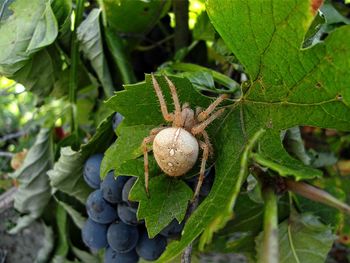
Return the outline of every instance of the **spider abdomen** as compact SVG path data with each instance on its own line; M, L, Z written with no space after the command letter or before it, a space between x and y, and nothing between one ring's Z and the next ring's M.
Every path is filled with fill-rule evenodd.
M170 176L180 176L186 173L193 167L196 162L198 157L199 147L197 140L193 135L184 129L180 128L171 127L163 130L158 133L155 138L153 144L153 152L156 160L159 166L164 172Z

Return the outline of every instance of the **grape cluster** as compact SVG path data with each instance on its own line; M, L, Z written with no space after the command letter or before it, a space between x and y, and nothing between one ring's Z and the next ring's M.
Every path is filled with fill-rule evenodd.
M104 263L129 263L138 262L140 258L150 261L158 259L166 248L168 239L175 238L179 236L184 226L184 223L179 224L175 219L156 236L152 240L148 236L144 221L138 221L136 216L138 203L128 200L129 193L136 180L136 177L122 176L114 177L114 171L110 171L106 176L102 182L100 178L100 167L103 156L102 152L89 157L85 163L83 173L86 183L95 190L89 195L86 203L86 207L88 218L82 230L82 238L84 243L93 251L105 248ZM208 170L200 194L202 198L208 194L212 185L213 173ZM122 119L120 114L113 119L113 129L117 128ZM199 176L187 180L188 185L194 189Z
M136 180L134 177L123 176L119 176L115 179L113 171L109 172L103 181L100 181L99 169L102 158L102 154L94 154L86 162L84 168L84 176L85 180L94 190L89 196L86 203L86 207L88 218L82 230L82 238L85 244L93 250L106 248L104 260L105 263L127 263L138 262L140 257L146 260L155 260L160 257L167 245L167 238L179 234L182 230L182 226L175 221L162 231L163 232L152 239L149 238L143 221L138 221L136 215L138 203L128 200L129 193Z

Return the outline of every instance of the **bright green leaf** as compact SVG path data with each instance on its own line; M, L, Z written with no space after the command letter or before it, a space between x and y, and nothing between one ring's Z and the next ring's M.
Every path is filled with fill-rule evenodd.
M139 36L148 32L158 21L161 17L165 15L170 6L171 1L167 0L163 1L154 1L132 0L134 1L122 0L118 1L112 0L98 0L103 10L104 14L109 26L114 30L120 33L131 35Z
M149 131L154 127L150 125L125 126L123 121L118 129L118 139L109 147L105 153L103 160L101 164L101 177L104 178L109 171L113 170L115 171L115 175L119 175L120 173L119 169L124 162L134 159L142 155L142 151L141 146L143 139L149 135Z
M175 217L179 223L184 219L188 204L193 195L192 189L181 180L168 177L168 176L163 175L161 176L153 177L149 182L149 198L146 193L143 180L139 179L140 183L136 184L133 188L139 188L137 189L133 189L132 193L130 197L131 199L139 202L139 208L137 214L139 219L145 219L145 222L149 236L152 238L168 225Z
M258 151L265 160L273 161L276 170L284 175L294 176L298 179L311 178L319 176L319 172L308 167L287 155L281 144L279 132L297 125L305 125L346 130L350 130L350 110L347 105L350 99L348 85L349 80L346 71L350 66L350 27L342 27L330 34L324 42L302 51L301 46L306 32L313 19L308 1L268 1L258 2L253 0L239 1L224 1L208 0L207 5L207 12L215 28L245 68L251 80L241 99L226 117L225 122L215 137L215 146L217 147L216 178L211 192L207 198L189 219L185 227L181 241L171 243L159 261L169 261L179 253L206 228L205 239L210 239L211 233L221 227L230 218L221 216L222 210L229 201L229 197L234 197L238 186L235 180L239 170L239 160L246 143L260 128L268 130L259 144Z

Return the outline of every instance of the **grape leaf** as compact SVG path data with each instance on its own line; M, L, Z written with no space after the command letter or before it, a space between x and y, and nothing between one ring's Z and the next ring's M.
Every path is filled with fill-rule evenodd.
M149 187L150 191L150 195L148 198L145 191L144 174L144 162L142 158L126 161L118 170L120 175L138 176L138 178L131 190L129 196L129 200L135 201L139 202L139 208L137 214L138 219L140 220L144 219L146 224L148 233L150 237L154 237L156 235L175 218L180 222L183 220L189 201L193 194L192 190L181 180L173 179L166 176L162 173L153 156L150 156L149 161L149 165L150 183Z
M130 85L125 85L125 90L119 92L114 96L109 99L106 103L110 108L117 112L120 112L125 118L123 122L126 126L139 125L153 125L156 127L165 123L165 122L162 116L158 100L153 87L150 74L145 76L145 80L146 81ZM204 108L209 105L212 100L209 98L202 95L194 89L189 81L185 79L177 77L172 77L170 78L176 87L180 102L188 102L193 109L196 106ZM162 89L165 99L167 103L169 112L173 112L174 108L171 96L170 91L164 78L156 75L156 77Z
M168 225L175 217L179 223L184 219L188 204L188 201L192 198L193 194L191 189L184 181L172 178L163 175L161 176L153 177L149 182L149 198L146 194L144 184L143 177L139 177L140 183L135 184L130 195L130 199L139 202L139 207L137 213L138 219L144 219L149 236L152 238Z
M34 144L29 151L22 166L13 174L11 176L17 180L19 184L15 197L14 207L19 211L26 214L18 219L17 225L9 232L16 233L31 223L42 214L51 197L51 188L46 173L52 166L54 157L53 154L52 133L51 129L46 129L42 128L39 133Z
M251 78L240 100L226 117L225 122L215 137L215 144L217 148L216 177L211 193L207 198L189 219L185 227L181 241L171 243L159 261L169 261L179 253L204 230L211 232L221 228L230 217L221 216L222 211L229 210L229 197L235 195L236 179L239 172L239 161L244 145L258 129L263 128L267 130L259 145L258 153L266 161L270 161L270 168L274 167L284 175L293 176L297 179L312 178L321 174L291 158L281 146L279 131L298 125L306 125L346 130L350 128L349 90L347 86L349 79L346 71L350 64L350 27L341 27L330 34L325 41L307 49L301 49L302 42L313 17L308 1L268 1L258 2L253 0L237 1L222 1L208 0L207 5L207 12L214 26L227 45L243 65Z
M286 220L279 225L279 262L284 263L303 262L307 263L320 262L325 262L327 255L336 237L332 233L331 227L323 224L316 217L311 214L298 214L293 212L290 218ZM257 239L257 243L260 243L261 234Z
M151 125L147 125L125 126L123 121L117 129L118 139L106 150L101 166L101 177L104 178L109 171L114 170L116 176L122 173L120 173L119 169L124 162L134 159L138 157L142 154L141 144L143 139L149 135L149 131L154 127Z

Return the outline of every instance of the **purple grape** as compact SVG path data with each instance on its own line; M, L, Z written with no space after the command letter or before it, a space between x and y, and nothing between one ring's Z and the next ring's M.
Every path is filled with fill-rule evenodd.
M167 241L165 237L161 235L158 235L152 239L148 238L147 231L144 231L141 235L139 239L139 241L137 245L136 250L139 256L146 260L155 260L159 258L164 251L167 245Z
M125 203L121 203L123 204L119 204L117 209L119 218L126 224L132 225L136 225L138 224L137 215L136 217L137 209L130 207Z
M130 191L132 187L135 183L137 179L136 177L131 177L125 184L122 191L122 200L127 203L131 206L137 208L138 205L137 202L133 202L128 199Z
M101 183L100 176L100 166L103 158L103 154L99 153L91 156L87 159L84 165L83 176L85 181L88 185L94 189L98 189L100 186L100 181Z
M125 253L119 253L116 251L115 251L110 247L108 247L105 252L104 259L104 263L137 263L139 259L139 257L134 249L129 252Z
M92 249L99 249L103 248L107 246L107 225L97 223L90 219L88 219L85 223L82 229L82 239L83 241L86 245L87 246Z
M102 192L101 190L96 190L90 194L87 200L86 204L87 212L90 218L96 222L98 223L105 224L111 223L117 219L117 212L115 208L113 206L103 199Z
M107 175L102 182L100 186L101 189L103 194L104 199L111 203L116 204L114 203L122 202L122 191L123 187L127 181L130 177L128 176L119 176L115 179L113 170L107 174Z
M114 250L120 253L125 253L130 251L134 249L135 248L138 241L139 235L137 227L135 226L128 225L120 221L121 222L116 222L110 225L107 232L107 240L110 247Z
M114 116L113 117L112 124L113 130L116 130L117 128L124 118L119 112L116 112Z
M161 231L160 234L166 237L173 237L181 234L182 231L184 227L184 222L178 223L179 222L175 219L173 219L172 222Z

